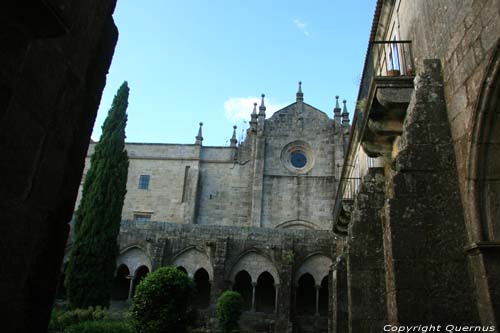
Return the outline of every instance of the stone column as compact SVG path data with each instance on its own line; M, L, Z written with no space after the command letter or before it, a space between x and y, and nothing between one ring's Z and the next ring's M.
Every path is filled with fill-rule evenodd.
M332 333L341 333L348 332L349 322L349 313L348 309L349 305L347 279L347 268L345 256L339 256L336 260L333 276L332 291L335 297L334 298L332 321ZM338 246L339 253L343 253L343 246Z
M132 296L133 290L133 289L135 278L134 276L129 276L129 282L130 280L129 289L127 300L129 302L130 302L133 295Z
M479 322L477 310L473 310L474 298L472 292L474 284L468 274L469 269L464 250L466 232L458 179L455 152L447 115L440 60L425 60L416 83L415 91L407 111L401 138L400 150L393 163L393 169L386 174L387 192L383 215L384 241L388 309L389 315L388 322L403 325L414 325L418 323L447 324L452 323L456 326Z
M275 308L274 312L276 316L278 313L278 306L279 302L278 304L279 296L279 289L280 285L278 284L276 284L274 285L275 289Z
M211 278L210 303L210 311L212 315L215 315L216 307L216 303L219 296L226 290L230 287L228 283L225 279L225 264L227 257L227 239L223 238L219 238L213 243L207 244L210 249L210 258L213 264L213 275ZM231 285L232 288L232 282Z
M348 298L349 324L352 332L359 332L364 331L366 327L370 327L375 331L383 332L383 326L387 319L385 294L386 288L384 266L384 254L382 225L380 213L385 201L384 185L384 172L383 168L370 168L367 175L363 177L357 197L353 205L347 240L347 274Z
M315 285L315 315L318 316L319 316L319 293L321 286L319 285Z
M257 283L256 282L252 282L252 305L251 309L254 313L256 310L255 297L256 287Z

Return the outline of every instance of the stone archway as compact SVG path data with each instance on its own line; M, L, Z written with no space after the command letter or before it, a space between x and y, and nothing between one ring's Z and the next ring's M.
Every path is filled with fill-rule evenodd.
M131 296L133 296L137 287L144 278L148 275L150 271L148 267L144 265L139 267L136 270L132 280L132 284L133 288L132 287L132 292Z
M300 229L313 230L319 230L320 228L317 224L310 221L300 220L289 220L276 225L276 228L281 229L297 229L302 230Z
M276 291L274 279L270 273L266 271L260 274L258 278L255 291L256 295L255 297L256 309L257 312L272 313L275 311L275 303Z
M332 262L330 258L321 254L313 254L306 259L295 273L296 299L296 310L297 314L309 315L313 314L325 316L328 316L330 293L328 283L328 276Z
M257 283L257 279L262 273L267 271L274 279L275 283L279 283L279 275L277 270L273 262L265 256L253 250L243 254L234 266L231 271L230 278L231 281L234 281L234 278L239 271L245 270L251 277L253 283Z
M316 284L313 276L309 273L303 273L298 280L296 291L296 302L295 306L297 314L302 315L311 315L315 314L316 302L316 290L315 286Z
M211 287L209 275L207 271L203 268L199 268L194 274L193 279L195 286L195 293L193 302L196 308L203 309L207 308L210 303L210 293Z
M243 270L238 272L235 276L233 286L233 290L239 293L243 298L243 309L249 311L252 307L252 293L253 289L252 284L252 280L250 275L247 271Z
M129 269L125 264L121 264L118 268L115 275L111 299L114 300L121 300L119 301L127 300L129 294L130 282L130 273Z
M495 241L500 240L500 208L498 204L500 200L500 42L486 73L478 103L478 106L473 121L473 130L471 136L471 140L468 177L469 203L469 218L473 228L471 232L473 241Z
M470 244L468 248L468 252L475 283L475 291L479 313L483 325L497 325L500 321L500 289L496 287L500 284L500 278L496 272L500 266L500 133L500 40L494 52L484 78L475 112L471 119L472 128L468 169L467 192L465 203L468 229Z
M136 287L143 278L150 272L152 267L151 260L147 253L144 250L137 246L133 246L123 249L117 259L117 267L119 268L123 266L126 266L129 272L129 280L130 278L128 295L126 299L130 299L134 295ZM125 284L124 282L121 283Z
M210 259L207 254L201 251L194 247L189 247L176 255L172 263L172 266L177 267L182 267L190 277L194 277L195 273L201 268L202 268L207 272L209 277L210 282L213 278L213 267Z
M140 266L146 266L150 272L152 269L152 265L151 260L148 254L144 250L137 246L133 246L122 250L120 254L117 259L117 267L123 264L127 266L132 276Z
M233 267L230 274L230 279L233 283L233 290L237 291L241 290L245 293L244 298L246 302L245 296L248 292L248 281L251 285L251 305L250 309L253 311L258 311L258 297L261 297L261 308L263 312L269 312L269 295L272 289L274 290L274 306L271 311L276 310L276 305L278 301L278 293L277 286L279 286L279 274L274 264L270 259L256 251L252 250L243 254ZM257 291L260 287L260 293ZM244 290L241 286L245 286Z

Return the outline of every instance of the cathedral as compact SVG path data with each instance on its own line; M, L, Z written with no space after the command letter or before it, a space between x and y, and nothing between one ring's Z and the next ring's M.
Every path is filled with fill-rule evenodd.
M201 318L199 324L208 326L214 314L216 300L224 290L236 290L244 296L245 310L240 323L247 329L267 331L328 332L331 321L331 268L336 255L336 236L332 233L334 201L350 127L346 100L340 108L338 96L331 116L305 102L300 81L295 102L266 118L265 96L255 104L243 142L237 142L235 126L229 146L203 146L202 122L193 144L126 143L130 163L119 238L120 254L117 260L117 276L113 298L126 301L133 295L135 286L149 272L163 266L175 266L193 278L198 290L195 301ZM88 168L94 145L90 144L84 174Z

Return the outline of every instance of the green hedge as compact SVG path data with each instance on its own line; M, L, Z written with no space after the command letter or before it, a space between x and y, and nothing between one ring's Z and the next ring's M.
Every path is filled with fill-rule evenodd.
M111 320L101 320L99 321L89 321L83 322L67 327L64 331L64 333L135 333L135 331L129 323L121 321Z
M94 308L90 307L87 309L77 309L69 311L64 310L59 308L55 308L52 313L51 318L49 325L48 332L51 333L59 333L63 332L68 327L82 322L91 321L95 321L107 319L108 315L106 310L99 307Z

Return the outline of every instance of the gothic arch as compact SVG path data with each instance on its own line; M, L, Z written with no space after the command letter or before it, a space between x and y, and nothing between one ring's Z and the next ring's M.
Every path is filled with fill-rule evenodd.
M256 307L256 311L260 312L269 313L274 313L275 309L276 286L275 281L272 275L269 272L265 271L260 274L257 280L256 289L256 301L255 299Z
M193 281L195 285L195 293L193 299L193 303L196 308L204 309L209 307L210 301L210 295L211 287L209 274L206 269L200 268L193 274Z
M193 277L196 272L201 268L205 269L209 276L210 280L213 280L213 267L209 257L207 254L201 251L194 246L191 246L179 252L174 258L172 262L172 266L177 267L182 266L187 272L190 277Z
M129 269L126 264L122 264L118 266L114 279L112 293L111 299L115 300L126 300L128 297L130 281L130 273Z
M143 266L147 267L150 272L152 269L152 265L151 260L147 253L141 247L134 245L121 250L116 262L117 269L122 264L126 266L129 270L131 274L136 271L139 267Z
M500 209L498 205L500 198L500 91L500 42L499 40L486 72L477 102L477 106L472 117L472 128L468 169L467 195L468 219L471 227L469 232L473 242L484 241L493 241L500 240Z
M249 273L244 270L242 270L236 273L232 281L233 283L232 289L237 292L242 296L243 300L243 310L250 310L252 305L252 279Z
M295 274L294 279L295 285L297 285L299 280L303 274L308 273L313 277L316 284L319 285L325 276L327 276L330 270L330 268L333 262L332 262L331 258L319 253L315 253L307 257L302 263L297 270Z
M297 314L302 315L311 315L315 313L316 303L316 287L317 283L314 278L311 274L306 272L300 275L297 280L295 292L295 310Z
M253 282L257 282L259 276L263 273L267 271L274 279L275 283L279 284L279 280L280 281L278 272L273 262L266 256L254 250L250 250L241 255L239 259L233 267L230 274L230 281L234 282L237 274L241 271L246 271L250 276Z
M318 225L312 222L303 220L291 220L280 223L276 227L276 228L283 229L304 229L319 230L320 228Z

